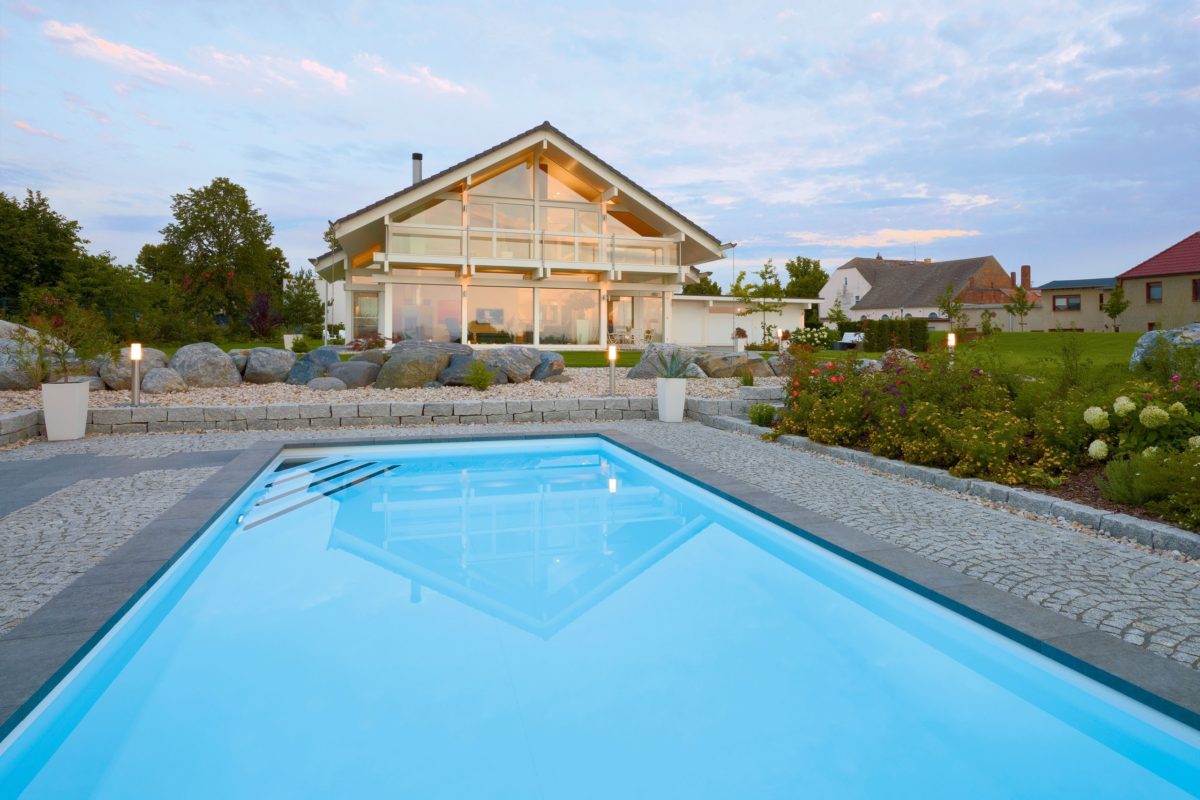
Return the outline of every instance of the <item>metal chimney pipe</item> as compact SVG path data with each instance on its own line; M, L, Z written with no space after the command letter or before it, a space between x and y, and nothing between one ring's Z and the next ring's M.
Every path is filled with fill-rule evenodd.
M422 171L423 155L417 151L412 154L412 184L418 184L422 179Z

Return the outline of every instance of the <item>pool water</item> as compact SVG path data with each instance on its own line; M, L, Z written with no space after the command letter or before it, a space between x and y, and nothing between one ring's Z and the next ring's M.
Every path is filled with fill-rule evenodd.
M776 797L1171 798L1200 794L1200 733L969 622L599 438L422 444L285 452L195 543L0 747L0 797L772 798Z

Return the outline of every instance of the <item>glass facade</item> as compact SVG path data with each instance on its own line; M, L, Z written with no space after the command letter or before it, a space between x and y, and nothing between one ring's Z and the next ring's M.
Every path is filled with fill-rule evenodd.
M599 343L599 292L595 290L577 289L561 289L539 288L538 295L540 326L540 345L586 345Z
M391 286L392 296L392 334L406 340L416 340L442 342L460 341L462 331L461 314L461 287L456 285L429 285L395 284Z
M353 292L352 297L352 338L360 338L377 335L379 331L380 309L380 296L378 292Z
M609 341L613 343L638 345L650 342L663 342L663 300L661 296L616 296L610 294L608 305L608 325Z
M468 287L467 320L468 342L475 344L531 344L533 340L533 288L496 287L473 285Z

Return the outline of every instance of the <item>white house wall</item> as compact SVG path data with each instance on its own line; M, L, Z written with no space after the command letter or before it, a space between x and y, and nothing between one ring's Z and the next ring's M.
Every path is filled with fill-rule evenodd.
M728 312L712 313L707 303L675 298L672 304L672 324L669 341L693 347L722 346L732 346L734 329L742 327L749 336L748 342L758 342L761 338L761 324L764 316L759 313L743 316ZM804 327L805 305L789 304L782 311L765 315L767 323L776 327L791 330Z
M858 317L850 310L860 298L867 294L871 287L858 270L853 268L837 269L820 292L820 310L826 317L837 299L841 301L841 310L853 319Z

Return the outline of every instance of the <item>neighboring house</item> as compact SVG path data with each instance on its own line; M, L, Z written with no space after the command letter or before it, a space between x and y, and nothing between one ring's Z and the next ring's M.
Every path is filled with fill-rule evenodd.
M483 347L514 343L566 349L598 349L611 341L635 345L651 341L671 341L676 317L708 315L711 306L678 300L682 286L700 279L695 266L720 259L729 247L547 122L427 178L421 176L421 155L414 154L413 185L335 221L333 230L341 248L311 260L348 322L350 338L378 334L386 338L464 342Z
M1052 281L1038 288L1042 299L1039 307L1029 314L1026 330L1043 330L1070 329L1088 331L1111 330L1113 321L1106 316L1101 308L1116 285L1116 278L1095 278ZM1124 313L1117 320L1118 327L1127 321Z
M826 314L835 301L840 301L842 310L852 320L906 318L926 318L933 328L948 329L951 323L938 311L938 296L944 293L948 285L953 286L957 299L963 303L969 327L978 327L981 313L990 309L997 315L992 324L1015 330L1018 323L1002 311L1017 286L1015 273L1007 273L995 258L990 256L939 262L884 259L879 254L874 258L855 257L837 269L820 293L820 307ZM1037 293L1030 285L1030 267L1026 264L1022 269L1022 283L1036 301Z
M1197 232L1138 265L1117 276L1131 305L1119 320L1122 327L1128 330L1146 330L1175 327L1188 323L1200 321L1200 232Z

